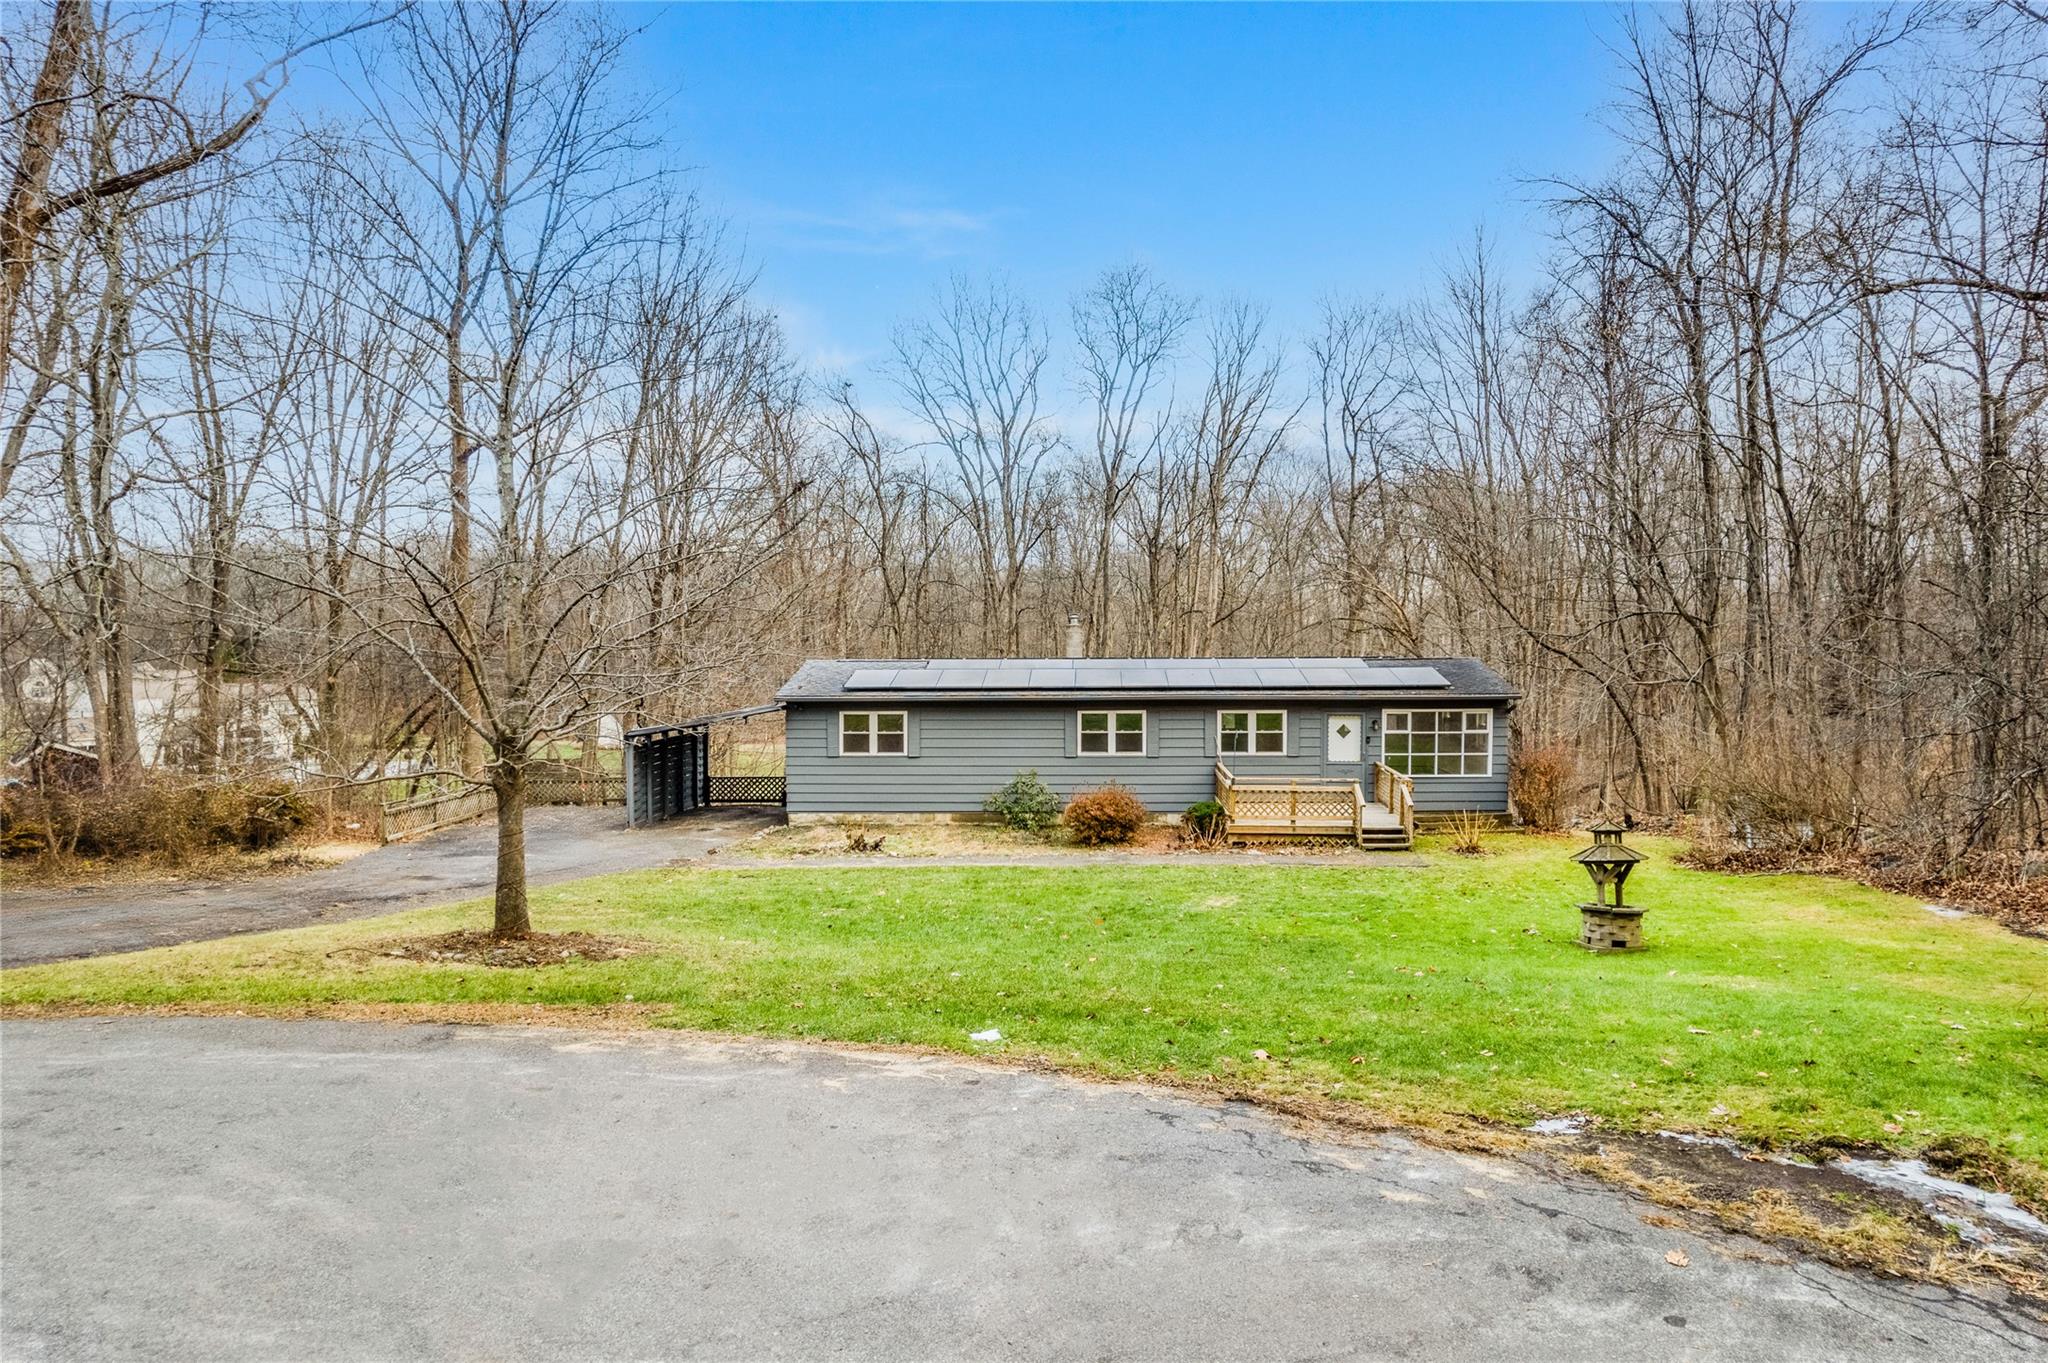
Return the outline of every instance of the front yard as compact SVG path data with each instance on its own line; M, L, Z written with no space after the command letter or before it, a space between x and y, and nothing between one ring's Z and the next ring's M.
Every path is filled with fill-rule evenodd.
M1737 878L1675 868L1665 843L1638 877L1652 949L1635 956L1592 956L1573 945L1583 881L1563 841L1502 836L1484 859L1433 853L1427 868L1356 870L1308 866L683 870L620 874L536 893L537 925L639 940L645 949L621 959L515 970L385 955L385 942L483 922L477 904L0 973L0 1001L11 1013L127 1005L293 1010L347 1003L615 1008L620 1022L1032 1056L1098 1072L1212 1080L1232 1088L1355 1100L1397 1118L1463 1114L1520 1122L1545 1113L1586 1112L1622 1128L1681 1127L1799 1145L1849 1141L1911 1151L1947 1137L1979 1138L2009 1159L2048 1164L2048 943L2016 937L1981 919L1938 919L1913 900L1809 876ZM993 1027L1000 1043L969 1040Z

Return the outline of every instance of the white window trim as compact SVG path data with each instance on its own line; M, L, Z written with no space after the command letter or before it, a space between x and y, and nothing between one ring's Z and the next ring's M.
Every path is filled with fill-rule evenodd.
M900 710L857 711L840 710L835 725L835 743L838 756L853 758L902 758L908 756L909 736L908 712ZM899 716L903 721L904 751L891 753L877 751L878 719L886 715ZM849 751L845 745L845 717L849 715L865 715L869 722L869 751Z
M1411 716L1418 713L1457 713L1463 716L1478 714L1486 717L1485 771L1477 773L1466 771L1451 773L1409 774L1411 780L1470 779L1476 776L1491 777L1495 712L1491 709L1435 707L1414 707L1405 709L1384 709L1381 714L1381 742L1380 761L1385 764L1387 756L1385 748L1386 736L1394 731L1388 721L1395 714ZM1460 733L1469 732L1461 728Z
M1216 750L1219 757L1237 757L1264 756L1285 757L1291 754L1291 729L1290 712L1284 709L1248 709L1242 710L1217 710L1216 715ZM1247 718L1248 749L1243 753L1229 752L1224 745L1222 718L1227 714L1245 714ZM1281 748L1276 752L1260 752L1257 748L1257 717L1263 714L1276 714L1280 716Z
M1144 710L1118 710L1092 708L1076 710L1075 757L1112 757L1131 758L1148 756L1149 743L1149 713ZM1084 749L1082 743L1082 717L1091 714L1109 715L1109 746L1106 752L1091 752ZM1135 752L1115 750L1116 716L1133 713L1140 717L1140 748Z

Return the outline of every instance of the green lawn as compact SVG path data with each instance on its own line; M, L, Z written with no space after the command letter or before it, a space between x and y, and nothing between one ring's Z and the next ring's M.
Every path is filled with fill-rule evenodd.
M1219 1077L1236 1086L1356 1099L1395 1114L1461 1113L1513 1120L1580 1110L1632 1127L1682 1126L1792 1143L1844 1138L1911 1150L1944 1136L1979 1136L2008 1157L2048 1164L2048 943L2016 937L1981 919L1941 920L1901 897L1818 877L1737 878L1675 868L1665 843L1636 877L1652 949L1634 956L1592 956L1573 945L1584 881L1560 841L1503 836L1477 861L1433 851L1428 869L1345 869L1292 866L658 871L608 877L537 893L537 926L645 937L658 951L613 962L522 971L406 963L345 947L485 921L479 905L0 973L0 1003L299 1005L347 1001L661 1005L667 1025L1030 1054L1101 1072ZM968 1032L999 1027L1000 1047L977 1047Z

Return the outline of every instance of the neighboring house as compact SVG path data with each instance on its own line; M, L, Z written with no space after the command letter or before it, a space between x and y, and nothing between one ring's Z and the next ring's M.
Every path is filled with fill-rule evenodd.
M1296 786L1357 788L1380 816L1398 798L1380 764L1412 780L1413 809L1423 814L1508 811L1511 712L1519 693L1492 669L1472 658L808 660L777 694L786 711L786 805L793 822L849 815L976 814L989 794L1023 769L1033 769L1062 797L1113 781L1132 789L1158 814L1176 814L1194 802L1219 797L1226 779L1264 792Z
M311 689L265 679L234 677L223 682L220 701L224 760L233 767L275 767L290 762L308 731L318 704ZM190 765L193 729L199 713L201 678L197 670L144 663L134 669L132 691L138 748L145 767ZM16 702L30 727L51 742L90 748L94 738L93 714L87 689L48 659L34 659L26 666Z

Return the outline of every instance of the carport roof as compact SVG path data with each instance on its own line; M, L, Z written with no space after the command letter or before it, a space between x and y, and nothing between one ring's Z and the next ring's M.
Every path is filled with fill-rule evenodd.
M1111 696L1122 698L1245 695L1298 698L1369 695L1376 698L1457 701L1514 699L1520 694L1493 670L1474 658L1330 657L1304 658L1213 658L817 659L806 661L777 694L784 703L848 700L993 700Z
M693 717L672 723L643 726L626 730L623 736L627 742L637 742L690 730L708 729L713 724L743 720L764 714L779 712L784 708L780 700L772 703Z

